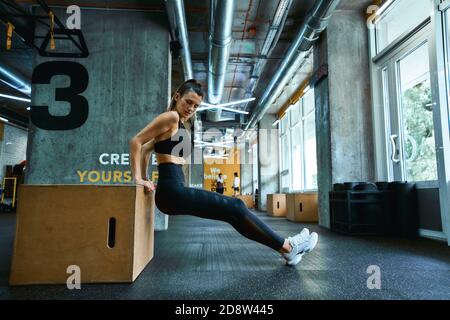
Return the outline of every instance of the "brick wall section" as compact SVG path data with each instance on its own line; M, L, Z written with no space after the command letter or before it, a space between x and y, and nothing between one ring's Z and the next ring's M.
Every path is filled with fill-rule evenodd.
M5 175L6 167L8 164L13 166L26 159L26 155L27 141L28 134L27 130L16 127L11 125L3 124L3 140L0 140L0 173L1 183L3 183L3 179Z

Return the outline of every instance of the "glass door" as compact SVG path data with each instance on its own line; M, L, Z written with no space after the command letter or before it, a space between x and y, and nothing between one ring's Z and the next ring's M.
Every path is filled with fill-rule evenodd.
M435 136L433 120L433 106L431 94L429 52L429 42L425 41L417 47L410 51L403 57L396 62L398 101L398 116L401 156L400 160L401 164L401 171L398 175L398 179L409 181L434 181L438 180L437 173L437 164L435 142Z
M374 105L374 113L377 171L378 176L390 181L397 180L415 182L419 189L439 189L440 210L443 233L435 230L421 230L429 237L440 239L446 238L450 246L450 143L449 128L450 120L448 106L450 88L449 55L450 31L450 0L415 1L397 0L393 3L403 3L416 6L430 4L430 9L416 9L424 14L405 24L402 35L397 37L387 37L387 44L377 51L378 36L388 35L391 29L396 29L394 25L397 20L407 20L415 15L401 15L402 10L391 10L390 24L381 24L379 29L370 33L371 39L371 56L374 63L372 70Z
M381 86L383 97L386 131L386 150L390 180L415 182L438 181L434 123L433 124L433 103L430 78L429 35L427 27L406 45L396 50L379 64Z
M450 247L450 115L450 99L450 72L449 68L450 56L450 0L435 0L435 4L439 11L435 15L435 25L436 51L435 57L436 61L437 69L438 92L440 96L439 102L440 106L439 113L437 117L439 124L437 128L438 134L438 169L440 173L440 186L441 214L443 225L443 229L447 237L447 242Z

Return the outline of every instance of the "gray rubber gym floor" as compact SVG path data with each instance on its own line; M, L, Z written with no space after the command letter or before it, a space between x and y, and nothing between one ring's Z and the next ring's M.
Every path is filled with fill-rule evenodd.
M15 226L15 214L0 214L0 299L231 299L376 299L450 299L450 250L445 243L422 239L408 240L404 239L375 237L352 237L336 234L315 225L293 223L281 218L274 218L258 213L264 220L283 236L288 236L299 232L304 226L319 233L319 243L314 251L306 255L301 263L294 268L285 266L280 256L275 252L255 242L244 238L225 223L186 216L170 217L169 230L155 232L155 257L133 284L106 284L82 285L81 290L68 290L65 285L9 287L8 281ZM368 277L367 268L372 265L379 266L381 273L381 290L367 288Z

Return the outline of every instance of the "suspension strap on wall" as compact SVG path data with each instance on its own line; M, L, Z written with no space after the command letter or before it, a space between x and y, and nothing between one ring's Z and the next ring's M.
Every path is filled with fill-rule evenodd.
M53 50L56 48L54 37L54 16L53 12L50 11L49 13L50 23L50 49Z
M12 34L15 27L14 26L12 23L8 22L7 25L7 31L6 46L6 50L10 50L11 49L12 41Z

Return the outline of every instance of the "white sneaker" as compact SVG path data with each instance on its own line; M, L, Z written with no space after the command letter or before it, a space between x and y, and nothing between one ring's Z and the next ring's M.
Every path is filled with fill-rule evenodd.
M296 257L297 253L294 249L295 243L300 244L309 240L310 233L308 229L304 228L301 232L293 237L288 237L288 240L292 248L291 252L287 253L283 253L282 256L288 261L289 261Z
M291 266L295 266L296 265L301 261L304 254L310 252L314 249L317 244L318 240L318 235L316 232L312 232L309 236L307 240L300 243L296 246L291 243L293 250L289 253L290 257L290 258L285 257L287 261L287 265ZM292 254L293 252L297 252L297 254L293 255Z

